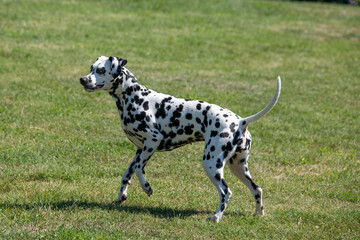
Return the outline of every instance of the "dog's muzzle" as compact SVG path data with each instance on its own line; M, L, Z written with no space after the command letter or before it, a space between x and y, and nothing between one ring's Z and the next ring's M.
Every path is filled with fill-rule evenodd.
M101 89L104 85L105 84L97 85L92 85L91 81L90 79L86 77L82 77L81 79L80 77L80 82L83 86L86 91L95 91L97 89Z
M84 86L88 86L88 85L90 81L91 80L86 77L82 77L81 79L80 77L80 83Z

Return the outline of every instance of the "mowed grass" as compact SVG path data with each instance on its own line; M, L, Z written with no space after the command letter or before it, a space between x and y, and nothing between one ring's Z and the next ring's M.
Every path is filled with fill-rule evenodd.
M95 238L106 239L223 239L360 239L360 170L359 152L360 92L359 86L360 70L360 8L341 5L278 1L200 1L48 1L44 0L24 1L1 1L0 13L0 239L36 238L87 239ZM282 76L283 86L280 100L272 112L249 128L254 141L248 166L253 178L264 190L264 207L266 216L262 218L252 216L255 206L251 192L225 168L225 177L233 194L221 222L217 224L204 221L218 209L218 194L202 169L203 143L195 143L170 152L156 153L148 163L145 177L150 182L154 192L150 199L141 189L135 175L129 190L128 202L121 206L113 203L117 196L121 175L130 163L136 150L121 130L116 105L106 92L86 93L77 80L88 73L91 64L101 55L122 57L128 60L127 66L141 83L154 90L185 98L203 100L226 107L244 117L255 113L264 107L272 96L278 75Z

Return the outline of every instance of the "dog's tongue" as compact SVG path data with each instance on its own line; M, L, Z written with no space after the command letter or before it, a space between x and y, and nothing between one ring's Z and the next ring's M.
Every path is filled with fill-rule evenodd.
M96 89L99 89L103 87L105 85L98 85L97 84Z

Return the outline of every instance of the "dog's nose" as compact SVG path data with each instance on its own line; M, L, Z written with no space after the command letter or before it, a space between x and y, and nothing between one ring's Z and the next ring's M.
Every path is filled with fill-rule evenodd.
M83 77L81 78L80 79L80 83L84 85L85 84L87 84L88 80L87 82L87 78Z

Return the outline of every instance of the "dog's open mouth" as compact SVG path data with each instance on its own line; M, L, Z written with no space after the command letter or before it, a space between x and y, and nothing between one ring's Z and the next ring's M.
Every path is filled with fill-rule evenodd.
M85 90L90 92L94 91L98 89L100 89L105 85L103 84L99 85L91 86L84 86Z

